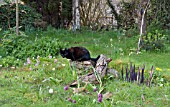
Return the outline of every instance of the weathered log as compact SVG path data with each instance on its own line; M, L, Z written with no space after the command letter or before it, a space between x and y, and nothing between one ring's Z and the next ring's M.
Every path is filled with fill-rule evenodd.
M107 74L111 74L112 75L116 78L118 78L118 71L116 69L112 68L107 68Z
M76 70L78 75L81 75L88 72L89 74L89 72L93 72L93 68L92 70L93 67L93 63L95 63L89 60L90 61L81 61L83 62L75 61L71 61L70 59L70 67L74 70Z
M115 76L113 77L118 77L118 72L114 69L108 68L108 65L111 60L112 62L112 59L111 58L107 58L105 55L101 54L99 59L97 61L95 65L96 65L94 68L92 63L94 62L88 61L81 62L73 61L75 62L71 61L70 64L71 68L74 68L79 71L83 70L85 71L90 70L90 72L84 75L80 75L80 73L78 73L79 75L79 81L85 83L98 83L98 81L95 73L99 73L97 74L101 79L106 76L107 73L113 74ZM76 81L71 84L72 85L77 85L77 81Z

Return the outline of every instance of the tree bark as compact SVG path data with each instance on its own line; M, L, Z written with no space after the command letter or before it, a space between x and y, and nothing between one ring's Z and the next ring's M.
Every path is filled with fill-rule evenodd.
M19 13L18 4L18 0L16 0L16 33L17 37L19 33Z
M117 22L117 28L121 27L120 26L120 19L119 15L116 11L115 6L113 5L111 0L107 0L108 6L112 9L112 13L114 16Z
M139 21L140 29L140 36L138 41L137 54L139 53L141 47L142 37L144 35L146 35L146 26L147 28L146 23L146 13L150 3L150 0L148 0L147 3L145 3L143 2L147 2L145 0L141 0L143 1L141 2L145 4L145 8L142 8L141 10L141 14L140 12L141 16L141 19L138 19L142 21L140 23Z
M80 18L79 5L79 0L74 0L72 1L73 7L72 11L73 13L73 31L77 31L75 30L80 29Z
M58 22L57 27L60 28L61 28L62 19L61 15L62 11L62 1L60 0L58 4Z
M146 32L147 29L146 20L147 13L147 9L149 4L147 3L151 0L141 0L140 7L140 9L138 11L138 27L140 30L140 34L145 35L147 34L147 30Z

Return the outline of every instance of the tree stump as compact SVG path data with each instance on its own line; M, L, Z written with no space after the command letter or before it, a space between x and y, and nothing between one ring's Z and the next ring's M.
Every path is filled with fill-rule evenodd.
M109 61L110 63L112 60L111 58L107 58L105 55L101 54L99 59L97 61L95 65L95 68L94 66L94 62L90 61L85 61L81 62L75 61L70 61L70 65L72 69L76 69L77 71L77 73L79 77L79 81L85 83L98 83L96 76L95 72L96 73L98 73L98 75L99 75L101 79L107 75L107 73L110 73L114 75L114 77L117 77L118 76L118 72L114 69L108 68ZM77 85L77 81L76 81L71 84L72 85Z

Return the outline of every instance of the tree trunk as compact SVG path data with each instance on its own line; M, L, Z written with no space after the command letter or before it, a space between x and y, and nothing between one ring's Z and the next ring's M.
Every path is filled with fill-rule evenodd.
M19 31L19 13L18 10L19 12L18 5L18 0L16 0L16 34L18 37Z
M60 28L61 28L62 19L61 15L62 11L62 1L60 0L58 4L58 22L57 27Z
M80 29L80 18L79 5L79 0L73 0L72 2L73 10L72 8L73 16L73 31L77 31L75 30Z
M108 6L112 9L112 13L114 16L117 22L117 27L119 30L120 24L120 17L116 10L114 5L112 4L112 0L107 0L107 2Z
M149 0L141 0L140 7L142 8L139 8L138 13L138 27L140 31L141 34L146 36L147 32L146 33L147 27L146 23L147 11L145 10L148 5L147 2ZM144 13L144 11L145 11L145 12ZM142 18L143 18L143 19L142 20ZM143 22L142 23L142 21L143 21ZM141 25L142 25L142 26L141 27Z
M150 0L145 1L147 0L142 0L141 5L143 5L140 12L141 18L137 19L140 20L138 24L140 29L140 36L138 41L137 54L139 53L141 46L142 40L142 36L145 35L146 35L146 25L147 27L146 22L146 13L150 3ZM145 5L145 9L144 7Z

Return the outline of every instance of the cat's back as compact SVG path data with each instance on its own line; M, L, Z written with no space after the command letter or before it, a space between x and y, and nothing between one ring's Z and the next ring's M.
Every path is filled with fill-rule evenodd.
M86 48L82 47L72 47L68 49L70 50L68 51L72 52L85 53L89 53L89 52Z

